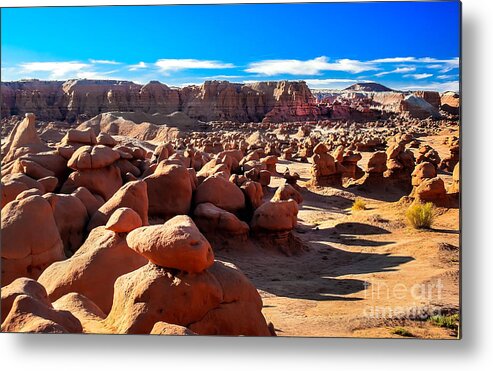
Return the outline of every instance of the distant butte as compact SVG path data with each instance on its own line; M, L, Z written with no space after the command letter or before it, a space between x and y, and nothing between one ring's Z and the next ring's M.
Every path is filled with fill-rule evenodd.
M371 83L357 83L350 86L344 89L346 91L355 91L374 92L388 92L395 91L381 84L377 83L373 83L369 82Z

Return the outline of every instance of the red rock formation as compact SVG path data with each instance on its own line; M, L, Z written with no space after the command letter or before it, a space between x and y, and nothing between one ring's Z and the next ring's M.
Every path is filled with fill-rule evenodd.
M246 85L221 81L207 81L200 86L189 86L182 89L174 89L155 81L142 86L129 81L101 80L69 80L65 82L32 80L19 82L2 82L2 117L33 112L42 120L61 120L74 121L78 118L95 116L103 112L122 111L169 114L178 110L192 118L206 121L217 120L230 120L242 122L267 120L277 122L316 118L320 112L310 91L304 82L269 82Z
M446 92L441 95L441 106L440 108L444 111L454 115L458 115L459 114L460 104L460 95L454 92Z

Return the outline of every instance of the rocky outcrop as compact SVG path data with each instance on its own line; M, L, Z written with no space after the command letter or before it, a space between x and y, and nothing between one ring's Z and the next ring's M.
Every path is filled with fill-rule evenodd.
M127 81L107 80L85 80L47 81L32 80L1 83L2 104L1 109L2 117L34 112L41 121L57 120L70 122L79 121L110 112L124 112L135 115L144 114L168 117L157 125L165 123L170 127L175 127L177 122L185 121L189 123L195 121L280 122L316 120L327 118L345 120L368 121L404 113L416 118L439 117L438 108L451 113L458 109L458 98L447 93L441 96L436 92L397 92L377 84L361 84L353 86L351 90L332 91L328 93L315 91L316 99L304 81L272 81L247 84L233 83L226 81L206 81L201 85L194 85L181 88L172 88L154 80L144 85ZM156 136L173 135L175 133L160 133L154 118L143 120L123 117L116 126L105 125L108 119L99 117L90 125L101 125L101 130L116 135L121 125L127 130L159 132ZM128 125L128 120L149 126L146 130L136 129Z
M441 98L441 106L440 108L444 111L453 115L457 115L459 114L460 104L460 95L454 92L449 91L442 94L440 98Z
M241 84L224 81L207 81L199 86L189 86L181 89L169 87L155 80L143 85L127 81L105 80L89 80L50 81L33 80L14 82L1 82L2 104L1 109L2 117L21 115L27 112L34 112L40 120L57 120L70 122L112 111L140 112L152 114L171 114L178 111L187 115L191 118L205 121L228 120L243 122L268 120L273 122L315 119L320 113L313 96L305 82L264 82L252 84Z

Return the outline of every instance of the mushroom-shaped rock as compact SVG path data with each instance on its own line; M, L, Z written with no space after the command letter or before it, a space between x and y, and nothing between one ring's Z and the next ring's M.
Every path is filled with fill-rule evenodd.
M111 216L106 224L106 229L119 233L127 233L133 230L142 226L142 220L137 212L127 207L123 207L116 210Z
M252 181L246 181L240 187L245 196L246 206L250 214L262 204L264 195L262 187L260 183Z
M271 201L282 201L291 199L295 200L299 205L303 202L303 198L299 192L293 187L290 184L286 183L282 185L276 190L276 191Z
M112 305L113 287L116 279L120 276L136 269L146 264L146 260L128 247L125 238L102 226L92 230L85 242L73 256L66 260L50 265L41 275L38 280L46 289L51 300L56 300L69 292L78 292L93 301L103 312L108 313Z
M106 224L112 214L118 209L123 207L131 209L139 215L142 225L148 225L148 213L149 207L148 202L147 183L142 180L138 180L129 182L122 186L111 198L98 208L98 210L93 214L88 226L88 230L91 230L96 227Z
M147 184L147 189L149 204L149 215L161 217L165 219L171 218L177 215L188 214L190 210L192 197L192 186L189 173L185 167L176 164L168 165L161 161L152 175L147 176L144 180Z
M271 201L263 203L260 207L255 210L251 223L252 230L259 232L278 232L289 231L295 228L297 223L298 206L295 200L289 200L285 201Z
M98 145L94 146L84 146L77 149L69 160L67 166L73 169L77 170L98 169L103 168L112 164L119 160L121 156L118 152L104 145Z
M127 238L128 246L153 263L162 267L171 268L180 270L191 273L196 273L201 272L211 266L214 261L214 255L211 246L207 240L200 232L191 218L184 215L179 215L169 220L165 223L161 225L147 226L136 229L128 234Z
M209 238L213 238L217 236L240 238L246 240L249 230L248 224L240 220L233 214L217 207L210 203L201 203L194 209L194 220L199 230Z
M443 180L438 177L428 179L424 179L418 186L413 189L412 195L416 199L421 202L431 202L436 204L440 206L446 204L447 198L445 186Z
M364 177L357 182L364 188L368 187L381 189L384 184L384 173L387 169L387 156L386 152L382 151L374 152L368 161L366 173Z
M266 165L266 168L270 173L275 174L277 173L276 166L278 160L276 155L270 155L261 159L260 161Z
M349 150L344 153L342 160L342 164L346 170L343 175L348 178L358 179L364 176L364 171L356 164L362 159L362 155L358 152L354 152L351 150Z
M120 170L115 164L101 168L93 169L89 169L81 171L76 171L70 174L68 178L61 188L61 193L70 193L74 191L79 187L86 187L90 192L100 196L105 200L108 200L123 184Z
M367 169L368 174L369 173L382 173L386 171L387 170L386 163L387 159L387 155L386 152L380 151L373 153L368 162Z
M422 162L416 166L412 174L412 185L414 186L418 186L426 179L428 179L436 177L436 169L434 165L428 162Z
M327 147L324 144L320 143L315 146L313 156L309 159L312 164L310 170L312 178L311 180L312 184L322 186L335 186L337 187L342 185L342 173L343 167L340 163L336 163L334 157L328 153Z
M1 254L1 277L2 285L6 285L19 277L37 278L45 268L54 262L64 259L63 244L49 202L40 196L31 196L21 200L15 200L7 204L1 211L1 222L2 228L1 239L2 243Z
M291 172L287 167L286 169L283 174L283 178L285 179L287 183L293 186L295 186L297 185L297 181L301 179L300 175L296 172Z
M220 208L233 213L237 213L241 210L245 208L245 198L240 188L226 178L216 174L205 179L197 188L194 199L196 205L209 202Z

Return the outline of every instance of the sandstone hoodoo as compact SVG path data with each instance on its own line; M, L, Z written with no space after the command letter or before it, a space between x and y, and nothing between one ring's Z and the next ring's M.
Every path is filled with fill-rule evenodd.
M198 273L206 269L212 265L214 261L214 256L211 246L204 236L200 233L192 219L186 216L176 216L162 225L158 225L138 228L134 231L129 233L127 239L129 247L145 257L150 261L155 264L163 267L176 269L191 273Z
M254 286L233 266L229 267L218 261L214 262L214 256L211 246L189 217L178 216L161 225L137 228L126 237L131 248L149 260L148 264L137 270L122 276L115 282L115 293L111 310L104 324L118 333L151 333L158 321L186 327L195 333L205 335L254 335L269 336L270 331L261 312L262 301ZM242 317L237 316L238 311L242 311Z

